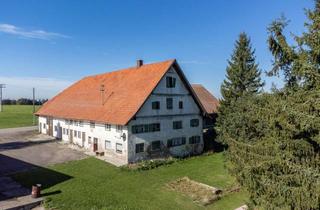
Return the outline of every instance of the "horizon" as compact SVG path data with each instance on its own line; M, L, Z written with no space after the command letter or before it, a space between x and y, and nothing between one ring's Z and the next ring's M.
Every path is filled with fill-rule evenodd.
M195 83L204 85L216 98L221 98L220 86L225 76L225 70L236 40L241 32L246 32L251 39L252 48L256 50L256 60L263 72L270 70L272 65L272 58L267 45L267 28L271 21L279 17L283 14L291 21L287 29L287 35L291 32L298 35L304 31L304 23L306 19L303 8L313 8L313 1L287 0L280 2L275 0L262 2L257 2L253 0L238 1L203 1L201 5L193 1L143 1L133 2L103 1L97 0L93 2L78 1L76 5L72 2L56 1L2 1L0 24L0 54L2 62L0 64L0 82L7 85L3 92L4 99L32 98L32 87L36 87L36 98L50 98L80 79L86 76L108 72L134 66L137 59L142 59L146 64L171 59L176 59L191 84ZM282 78L268 77L263 73L262 80L266 82L264 90L269 91L273 82L278 87L283 86ZM54 10L60 10L58 15ZM17 11L12 15L11 10ZM88 10L92 15L88 16Z

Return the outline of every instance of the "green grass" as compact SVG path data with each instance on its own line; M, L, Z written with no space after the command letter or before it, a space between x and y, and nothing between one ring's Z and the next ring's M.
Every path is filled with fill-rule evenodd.
M248 196L246 192L242 191L233 193L210 205L205 207L197 205L189 198L177 192L169 190L166 186L167 183L181 177L186 176L194 180L199 181L220 188L224 189L235 184L234 178L230 176L224 166L224 156L221 152L217 154L208 155L192 158L169 165L146 171L131 171L120 169L98 159L92 158L55 165L47 169L43 168L15 175L13 178L24 185L28 187L36 183L42 183L44 188L43 193L47 194L46 199L46 206L55 209L151 209L201 209L224 210L233 209L244 204Z
M3 128L23 127L24 126L32 126L33 124L33 116L32 111L33 113L33 107L29 105L4 105L3 108L3 112L0 112L0 129ZM36 107L37 111L38 107Z

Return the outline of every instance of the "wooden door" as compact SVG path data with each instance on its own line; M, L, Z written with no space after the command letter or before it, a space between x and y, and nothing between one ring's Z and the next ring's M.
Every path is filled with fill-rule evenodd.
M98 139L96 138L94 138L93 146L93 150L94 152L98 150Z

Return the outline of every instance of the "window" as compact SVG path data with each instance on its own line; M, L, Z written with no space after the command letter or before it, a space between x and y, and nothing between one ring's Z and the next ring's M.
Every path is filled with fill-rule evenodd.
M166 99L167 109L173 109L173 98L168 98Z
M69 135L69 129L66 129L66 135Z
M198 127L199 125L199 119L191 119L190 122L190 126L193 127Z
M199 144L201 139L200 140L200 136L193 136L189 138L189 144Z
M105 129L106 131L110 131L111 129L111 125L109 124L105 124Z
M78 121L74 121L75 126L79 126L79 122Z
M116 143L116 152L118 153L122 153L122 144L118 143Z
M157 110L161 109L160 108L160 102L159 101L156 101L152 102L152 109Z
M90 122L90 128L95 128L95 122Z
M179 109L183 109L183 101L179 101Z
M57 131L57 126L54 126L54 131Z
M186 143L186 138L184 137L179 137L177 138L173 138L168 140L167 142L167 146L169 147L173 147L183 145Z
M89 144L93 143L91 142L91 138L92 137L88 136L88 144Z
M123 126L121 125L117 125L116 128L116 132L117 132L121 133L123 129Z
M133 125L132 128L132 133L135 134L140 133L144 133L160 131L160 123L152 123L154 124L149 124Z
M111 141L105 140L105 149L111 149Z
M63 132L64 136L66 132L65 130L67 129L63 128Z
M71 126L73 124L73 120L70 120L69 123Z
M77 137L77 131L74 130L74 137Z
M182 121L173 121L173 129L182 129Z
M160 145L161 145L160 141L153 141L151 145L151 150L154 151L160 150Z
M45 129L46 128L46 124L43 124L43 128Z
M144 152L144 143L138 143L140 144L136 144L136 153L139 153Z
M82 127L83 127L83 121L79 121L79 126Z
M82 132L78 131L78 138L81 138L81 133Z
M174 88L176 84L176 78L172 77L166 77L166 87L169 88Z

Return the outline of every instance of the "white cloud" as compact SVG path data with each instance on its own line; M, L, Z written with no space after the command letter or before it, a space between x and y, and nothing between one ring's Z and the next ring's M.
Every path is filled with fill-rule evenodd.
M0 84L6 84L6 88L3 91L3 98L15 99L24 97L25 98L32 98L32 88L36 88L36 98L39 99L50 98L54 96L58 93L72 84L72 81L63 80L51 78L26 77L0 77Z
M70 38L69 36L58 33L43 31L45 30L29 30L29 31L19 27L9 24L0 24L0 32L17 36L21 37L34 39L51 40L57 38Z

